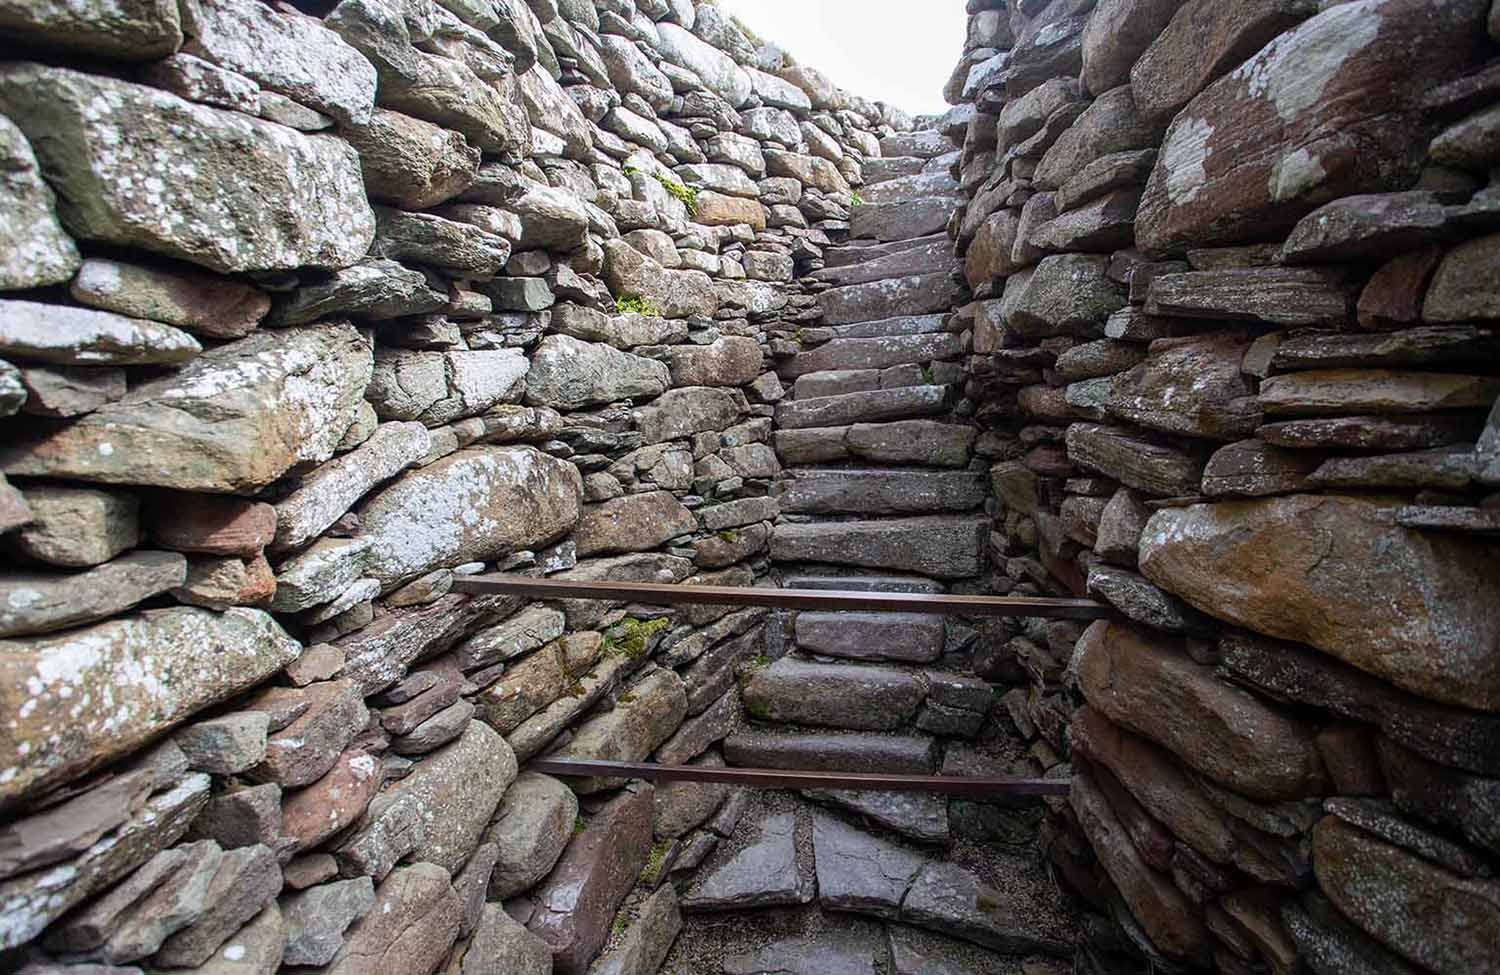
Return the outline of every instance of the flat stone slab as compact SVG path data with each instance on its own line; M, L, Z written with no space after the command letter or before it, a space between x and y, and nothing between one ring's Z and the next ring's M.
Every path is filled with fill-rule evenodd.
M723 975L877 975L876 963L879 947L876 941L864 936L840 933L821 936L814 939L786 939L772 943L757 951L726 957L722 965Z
M871 521L777 525L771 542L772 558L780 562L818 562L915 572L941 579L972 577L982 571L990 522L988 518L935 516Z
M983 883L969 871L955 863L933 862L924 867L911 886L900 912L901 920L974 942L997 951L1020 954L1035 952L1065 955L1072 948L1067 939L1067 925L1034 899L1037 891L1022 889L997 890Z
M796 642L803 649L823 655L862 659L893 660L917 663L932 662L941 655L945 640L944 619L940 616L911 613L859 612L803 612L798 614L795 626Z
M863 263L910 249L935 243L950 241L945 232L923 237L891 242L857 241L825 250L825 268L834 268ZM871 160L867 163L886 162L888 160Z
M950 196L936 196L889 203L864 203L852 209L850 219L850 234L858 238L872 238L884 241L907 239L934 234L946 228L952 215L962 202L961 198Z
M895 730L912 718L925 695L923 685L908 671L850 664L822 664L785 657L755 672L743 689L746 712L758 720L859 730Z
M948 400L948 388L940 385L922 385L860 392L780 403L776 411L776 426L782 430L894 420L928 416L945 412Z
M838 325L906 315L922 315L949 311L962 295L962 287L948 271L924 274L898 277L834 288L819 295L818 304L822 312L824 325Z
M783 578L784 589L851 590L874 592L924 593L939 593L944 590L941 584L921 576L888 574L838 574L789 574Z
M832 804L856 813L871 821L919 842L947 845L951 838L947 801L945 797L930 794L850 790L804 790L803 795L813 801Z
M777 734L765 732L742 732L725 739L724 756L732 766L827 771L908 774L932 774L936 761L936 745L933 739L922 737L892 736L868 733L811 733Z
M842 338L867 338L885 336L922 334L943 331L946 314L931 314L927 315L908 315L837 325L824 325L805 328L801 333L801 340L808 343L819 343Z
M961 189L950 173L945 170L940 170L897 177L866 188L861 196L867 203L876 205L905 202L935 196L945 196L960 193Z
M794 813L782 813L764 819L754 842L708 873L683 900L682 907L689 911L737 910L746 908L809 903L813 895L812 884L802 877L796 861L796 817Z
M909 275L951 270L956 264L952 243L942 236L903 249L873 257L864 261L835 267L827 267L813 274L813 278L835 286L841 286Z
M948 332L932 332L907 335L892 335L864 338L836 338L810 351L799 354L784 362L777 371L785 378L794 378L811 373L832 370L879 369L897 365L955 359L964 353L959 335Z
M814 818L813 838L820 903L829 909L868 914L885 918L894 918L911 883L926 861L923 856L864 832L827 813L817 813Z
M986 494L985 477L979 472L866 469L814 469L793 471L789 479L778 482L773 489L782 512L812 514L907 514L969 511L982 505Z

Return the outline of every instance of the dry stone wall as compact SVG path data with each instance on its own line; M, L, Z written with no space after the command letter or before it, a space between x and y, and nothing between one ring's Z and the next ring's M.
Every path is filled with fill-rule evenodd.
M818 313L799 279L846 228L864 162L911 122L747 36L715 7L682 0L360 0L293 6L249 0L0 1L0 135L5 191L0 197L0 519L6 562L0 586L0 966L32 973L173 970L264 975L288 967L337 973L579 973L590 969L641 869L659 872L674 842L700 861L743 808L719 789L561 782L517 768L539 752L710 764L741 710L735 673L764 652L763 613L473 597L450 591L456 578L485 571L743 586L765 579L779 462L768 440L782 383L770 368L772 328L790 330ZM645 920L594 971L652 972L681 924L670 886L641 910Z
M1496 191L1500 7L1483 0L1228 3L1220 0L969 0L969 34L939 127L965 146L956 171L968 203L950 226L974 300L961 310L973 335L968 398L997 459L989 476L1001 504L992 543L1008 592L1089 595L1113 605L1121 618L1088 625L1022 620L977 660L982 674L1017 685L1004 702L1038 757L1073 774L1071 800L1054 804L1041 836L1060 874L1162 971L1365 973L1496 971L1500 933L1500 839L1494 829L1500 786L1500 547L1500 404L1500 219ZM1088 945L1101 971L1113 968L1106 941Z

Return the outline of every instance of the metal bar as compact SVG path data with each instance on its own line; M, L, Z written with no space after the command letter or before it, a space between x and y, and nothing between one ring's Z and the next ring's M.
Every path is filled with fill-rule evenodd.
M989 777L924 776L877 773L837 773L817 771L682 765L672 766L650 763L541 758L528 762L528 769L546 774L576 777L640 778L655 781L691 781L770 789L836 789L930 793L978 798L1001 795L1024 796L1067 795L1070 787L1067 780Z
M657 583L575 581L503 574L488 574L455 578L452 590L465 593L523 595L538 599L565 598L629 601L655 605L705 604L807 610L850 610L904 612L965 616L1034 617L1086 620L1119 618L1113 607L1087 598L1009 597L968 595L670 585Z

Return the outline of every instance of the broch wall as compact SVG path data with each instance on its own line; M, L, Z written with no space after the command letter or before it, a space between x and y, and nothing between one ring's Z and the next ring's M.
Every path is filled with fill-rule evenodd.
M554 604L450 593L454 577L494 569L600 579L748 585L765 578L777 459L768 438L781 383L768 367L768 328L816 314L794 281L845 227L862 160L910 122L752 40L715 8L680 0L346 0L319 17L255 0L0 2L0 131L6 191L0 199L0 396L5 422L0 503L9 566L0 584L0 949L44 972L48 960L248 974L306 965L330 972L580 972L588 968L641 869L679 835L703 857L715 840L702 792L636 787L598 799L516 765L547 748L626 759L712 760L739 707L733 670L760 651L762 612Z
M1124 622L1021 624L977 666L985 676L1027 683L1004 702L1049 760L1071 765L1072 800L1054 805L1042 838L1061 874L1164 969L1201 965L1225 972L1492 972L1500 962L1500 833L1500 548L1500 405L1500 198L1495 185L1500 7L1481 0L1359 0L1345 3L1118 0L970 4L969 35L940 128L962 143L966 207L951 225L975 300L960 310L973 332L969 390L1001 508L992 536L1001 592L1091 595L1116 606Z

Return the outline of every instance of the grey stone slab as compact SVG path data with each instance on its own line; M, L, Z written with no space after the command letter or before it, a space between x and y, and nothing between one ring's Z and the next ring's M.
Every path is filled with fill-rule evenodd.
M925 862L922 856L862 831L829 814L819 812L814 817L813 838L820 903L827 909L869 914L884 918L895 918L910 884Z
M813 897L812 884L799 873L796 852L796 816L792 812L770 816L762 822L756 837L749 845L718 866L709 870L683 900L683 908L689 911L737 910L745 908L808 903Z

